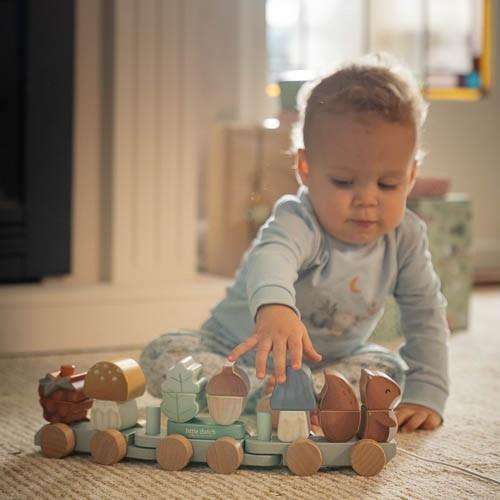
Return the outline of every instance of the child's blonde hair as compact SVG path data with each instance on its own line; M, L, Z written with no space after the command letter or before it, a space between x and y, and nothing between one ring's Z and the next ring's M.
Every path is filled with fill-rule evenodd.
M371 54L348 64L341 66L328 76L320 80L304 85L299 92L298 101L300 116L293 133L293 142L296 149L302 148L308 150L313 132L313 126L319 116L326 114L338 114L348 112L364 113L372 111L388 122L414 125L417 135L417 151L416 158L419 163L424 156L420 147L421 133L427 113L428 104L424 100L418 85L408 69L387 54Z

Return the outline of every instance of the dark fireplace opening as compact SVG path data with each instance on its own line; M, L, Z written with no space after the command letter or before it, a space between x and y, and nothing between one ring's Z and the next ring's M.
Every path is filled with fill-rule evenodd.
M73 108L74 44L74 0L0 0L0 62L2 75L0 85L0 283L14 283L38 281L45 276L67 274L70 270L70 241Z

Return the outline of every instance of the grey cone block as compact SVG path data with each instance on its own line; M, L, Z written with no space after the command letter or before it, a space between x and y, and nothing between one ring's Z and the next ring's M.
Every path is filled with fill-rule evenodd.
M300 370L294 370L288 365L286 371L286 379L285 383L276 385L273 392L270 403L272 410L278 410L301 411L310 411L316 408L316 401L311 371L309 367L303 364Z

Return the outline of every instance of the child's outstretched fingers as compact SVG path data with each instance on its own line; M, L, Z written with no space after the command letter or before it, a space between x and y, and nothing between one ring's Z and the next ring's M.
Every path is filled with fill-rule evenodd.
M276 385L276 379L273 374L270 376L269 376L266 383L265 392L266 395L272 393Z
M266 373L267 360L272 346L272 341L268 338L264 338L259 341L256 351L256 375L258 379L264 378Z
M302 343L299 337L294 336L289 338L287 342L290 355L290 360L292 369L298 370L302 365L302 347L303 349Z
M287 348L286 340L281 339L279 340L275 340L273 344L273 354L274 374L276 378L277 383L280 384L284 383L286 380L286 346Z
M255 347L259 341L259 337L254 334L247 339L230 352L227 358L230 362L234 362L240 357Z
M304 353L307 357L313 361L321 361L322 357L315 349L310 339L309 335L306 330L302 340Z

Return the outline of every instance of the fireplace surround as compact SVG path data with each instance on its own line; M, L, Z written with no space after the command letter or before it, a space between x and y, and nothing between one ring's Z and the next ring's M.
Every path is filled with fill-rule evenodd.
M69 0L3 0L0 4L0 59L2 67L2 77L0 87L0 138L2 157L0 172L0 283L35 282L46 276L67 274L70 270L71 200L74 42L74 2Z

